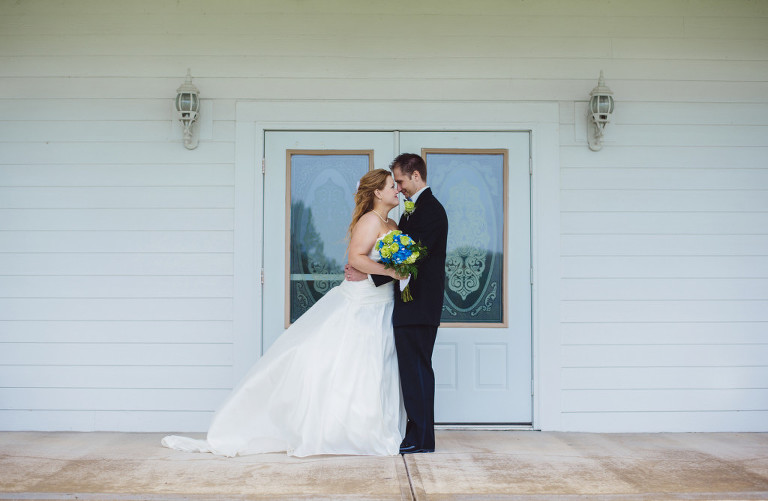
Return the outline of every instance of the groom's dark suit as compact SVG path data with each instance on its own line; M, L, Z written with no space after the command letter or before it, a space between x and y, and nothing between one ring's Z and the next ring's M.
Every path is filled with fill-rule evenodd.
M401 384L408 422L404 444L411 445L420 450L434 450L435 445L434 428L434 403L435 381L431 360L443 304L448 220L444 209L428 187L418 195L413 213L409 216L403 216L399 223L399 229L427 247L427 257L417 263L418 277L412 278L409 285L414 301L402 302L399 287L395 283L395 301L393 317L394 333L400 373ZM377 286L390 281L391 277L371 275Z

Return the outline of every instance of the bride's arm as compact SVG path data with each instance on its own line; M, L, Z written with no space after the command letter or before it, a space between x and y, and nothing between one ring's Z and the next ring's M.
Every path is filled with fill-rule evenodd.
M377 219L371 214L365 214L356 224L352 232L349 247L349 264L357 270L363 273L370 274L385 275L397 279L401 278L394 270L385 268L383 264L374 261L369 257L369 253L378 237L381 230L381 225Z

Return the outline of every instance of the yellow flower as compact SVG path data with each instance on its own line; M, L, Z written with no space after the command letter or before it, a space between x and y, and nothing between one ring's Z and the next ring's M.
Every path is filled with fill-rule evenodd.
M414 243L412 239L406 235L403 235L400 240L401 244L407 246L412 244L413 243Z
M393 237L392 232L390 232L382 238L382 239L385 244L391 244L393 241Z
M389 251L393 254L399 251L400 250L400 246L396 243L392 243L392 244L388 246Z

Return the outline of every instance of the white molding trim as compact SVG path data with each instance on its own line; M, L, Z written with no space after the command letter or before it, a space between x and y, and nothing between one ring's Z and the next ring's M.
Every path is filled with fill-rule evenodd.
M531 150L533 169L531 206L534 280L532 303L533 339L533 374L534 386L533 421L535 430L560 430L561 369L559 316L560 248L559 182L559 107L557 102L439 101L330 101L294 100L290 101L240 101L236 106L234 249L234 380L238 381L258 358L261 351L262 300L259 274L263 258L262 244L263 224L263 178L260 174L265 130L426 131L531 131Z

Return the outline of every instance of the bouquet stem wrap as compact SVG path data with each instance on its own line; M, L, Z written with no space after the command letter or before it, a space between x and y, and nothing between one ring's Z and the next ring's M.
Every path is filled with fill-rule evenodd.
M412 301L413 299L409 288L410 276L399 281L399 286L401 293L401 299L405 302Z

